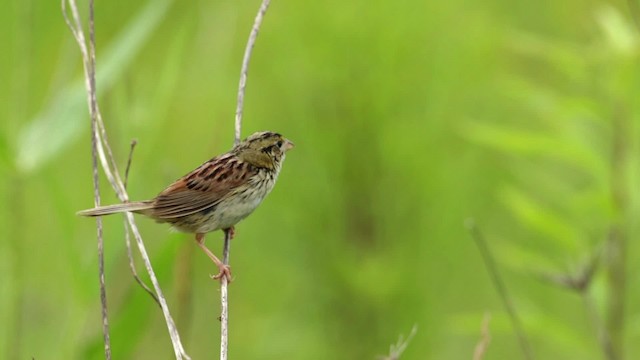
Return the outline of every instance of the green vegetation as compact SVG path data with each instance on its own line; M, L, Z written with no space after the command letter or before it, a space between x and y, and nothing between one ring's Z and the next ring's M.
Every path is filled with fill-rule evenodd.
M253 215L238 225L230 256L235 279L230 288L230 359L374 359L417 323L418 331L401 359L471 359L485 312L491 313L488 359L521 358L518 340L480 254L463 223L472 216L487 241L537 359L605 359L597 328L606 329L614 357L634 359L640 356L640 246L637 239L640 204L640 36L627 2L405 1L272 1L253 53L245 102L243 135L266 129L280 132L295 142L273 193ZM0 261L0 359L103 359L94 221L73 214L92 205L89 122L78 50L62 18L59 3L10 0L0 15L0 79ZM155 1L147 3L96 2L99 101L115 154L124 169L131 138L138 140L129 182L129 194L136 199L150 198L176 178L232 145L236 93L242 55L258 1ZM196 360L218 357L219 286L208 277L217 270L188 236L141 218L139 225L188 353ZM160 310L133 280L128 267L121 217L105 218L106 277L114 359L171 359L173 353ZM222 232L208 235L208 247L221 251ZM573 280L585 280L595 258L598 267L582 291ZM103 203L117 201L103 177Z

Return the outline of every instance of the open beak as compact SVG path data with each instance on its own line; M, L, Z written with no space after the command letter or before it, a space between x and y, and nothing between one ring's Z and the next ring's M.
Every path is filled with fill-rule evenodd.
M291 140L285 139L285 142L283 146L285 152L293 148L294 148L295 144L290 141Z

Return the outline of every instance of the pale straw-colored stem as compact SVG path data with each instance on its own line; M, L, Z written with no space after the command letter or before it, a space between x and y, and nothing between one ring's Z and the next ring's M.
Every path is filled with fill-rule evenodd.
M263 0L256 16L248 39L243 58L239 82L237 102L235 117L235 133L234 144L239 144L241 137L242 115L243 115L244 99L249 64L256 39L264 16L270 4L270 0ZM221 282L221 314L220 318L221 322L221 333L220 360L227 360L228 352L228 285L226 277L223 276ZM229 252L231 236L230 231L225 231L223 254L223 264L229 265Z
M77 6L75 0L62 0L62 8L65 20L71 31L80 49L82 55L88 103L92 122L92 133L94 161L94 176L97 177L97 160L99 159L104 173L119 199L124 202L128 201L128 195L115 164L115 160L106 138L106 131L97 102L95 82L95 48L93 16L93 1L90 0L90 20L89 24L90 30L90 39L88 49ZM146 269L151 280L162 310L172 343L176 359L190 359L182 346L178 332L170 313L165 299L147 253L142 239L132 214L127 212L126 218L137 244ZM105 352L110 360L108 332L106 317L106 300L103 304L103 327L105 334ZM66 6L67 1L71 10L72 20L68 18ZM101 267L101 293L103 290L104 275ZM99 249L101 252L101 236L99 236ZM99 228L101 223L98 219Z

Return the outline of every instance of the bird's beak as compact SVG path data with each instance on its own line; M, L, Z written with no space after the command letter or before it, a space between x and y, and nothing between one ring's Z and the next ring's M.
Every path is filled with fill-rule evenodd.
M286 139L285 138L285 142L283 146L285 152L286 151L287 151L293 148L294 148L295 145L290 140Z

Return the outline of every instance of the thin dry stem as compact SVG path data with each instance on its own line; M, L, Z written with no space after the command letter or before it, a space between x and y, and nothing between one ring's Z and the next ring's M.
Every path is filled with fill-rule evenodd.
M593 280L593 277L599 265L602 256L602 248L597 248L586 263L580 267L576 274L558 274L542 273L538 276L543 280L561 288L575 292L580 295L583 300L585 306L585 310L591 324L595 331L597 339L599 343L605 359L610 360L616 360L620 358L616 353L612 341L611 336L607 327L600 317L592 296L589 291Z
M491 337L489 329L489 325L491 318L491 314L488 312L486 312L483 319L482 324L481 331L481 335L480 339L476 345L473 356L473 360L480 360L484 359L484 357L491 341Z
M133 155L135 148L137 144L137 140L133 139L132 138L130 145L130 149L128 158L125 170L125 176L123 184L124 189L126 190L128 185L129 174L132 162Z
M120 177L115 160L113 153L109 144L106 130L101 114L98 103L97 105L98 127L100 131L99 133L103 147L102 152L104 157L105 149L107 155L105 160L103 160L104 162L108 161L110 168L114 169L113 174L109 174L109 180L113 187L117 187L123 191L119 191L115 190L119 198L123 202L128 201L128 195L124 187L123 182Z
M124 224L125 234L125 240L129 265L131 271L134 278L139 285L153 298L156 303L160 306L160 302L155 294L142 280L139 276L135 267L135 264L131 246L129 226L125 218ZM135 139L131 141L130 150L125 171L124 183L123 184L126 191L128 182L130 169L131 167L134 149L138 142Z
M174 348L175 355L177 359L191 359L186 353L180 341L180 336L173 320L169 312L167 304L160 287L158 280L152 267L141 236L137 227L135 224L133 214L128 212L126 214L128 221L142 257L146 269L148 273L160 302L160 306L161 306Z
M412 328L410 334L405 338L401 333L396 344L391 344L390 347L389 354L385 356L378 357L379 360L398 360L404 352L413 338L416 334L418 328L416 323Z
M235 142L236 146L240 142L241 136L241 130L245 90L248 73L248 67L254 45L263 19L271 0L263 0L254 21L254 23L246 46L242 63L239 85L236 111L235 118Z
M89 13L90 53L87 58L86 47L83 51L83 62L88 95L88 102L91 119L91 132L92 136L91 140L92 148L91 154L92 160L92 175L94 191L94 206L100 206L101 200L99 185L99 181L97 159L98 140L96 134L97 123L96 108L95 54L94 41L94 4L93 0L89 0ZM108 307L106 291L104 268L104 245L102 219L96 218L98 260L102 326L105 357L107 360L111 360L111 349L108 316ZM74 1L70 2L71 9L75 25L76 32L68 17L65 4L63 0L62 5L63 14L66 22L72 30L74 36L79 43L85 44L84 35L81 29L78 10Z
M143 281L139 276L136 269L131 246L130 231L128 223L126 218L124 222L125 234L125 239L127 251L127 255L130 269L136 282L150 295L157 304L161 307L161 303L155 293L151 290L149 286L143 282Z
M221 360L226 360L228 355L228 281L226 276L222 276L221 281L221 313L220 317L221 327L221 334L220 357ZM229 263L230 247L232 232L230 229L224 229L223 263L227 266Z
M128 195L119 174L109 145L106 139L106 133L97 102L95 84L95 45L92 14L90 14L90 53L88 50L75 0L68 0L73 20L68 19L65 0L62 0L62 8L65 20L78 44L82 55L88 100L92 121L92 136L95 152L100 161L103 170L110 184L120 200L124 202L128 200ZM126 217L139 249L147 271L150 277L162 309L175 353L176 359L190 359L184 350L176 327L171 316L157 279L153 270L141 237L132 214L127 212ZM90 1L90 13L93 9L93 3ZM97 166L94 166L94 176L97 172ZM106 337L105 342L105 352L108 345ZM105 156L105 147L108 151Z
M238 94L235 118L235 135L234 142L236 145L240 142L245 90L248 73L248 69L254 45L263 19L270 4L270 0L263 0L256 16L248 39L243 58L239 83ZM220 318L221 322L221 333L220 356L220 360L226 360L228 355L228 283L225 275L221 281L221 314ZM229 254L231 235L229 231L225 231L223 254L223 264L229 265Z
M494 258L490 251L487 243L483 235L478 228L473 219L468 219L465 224L471 236L476 243L479 249L484 262L493 283L506 309L519 342L519 344L525 359L532 360L533 354L529 342L523 329L520 320L504 283L497 268Z

